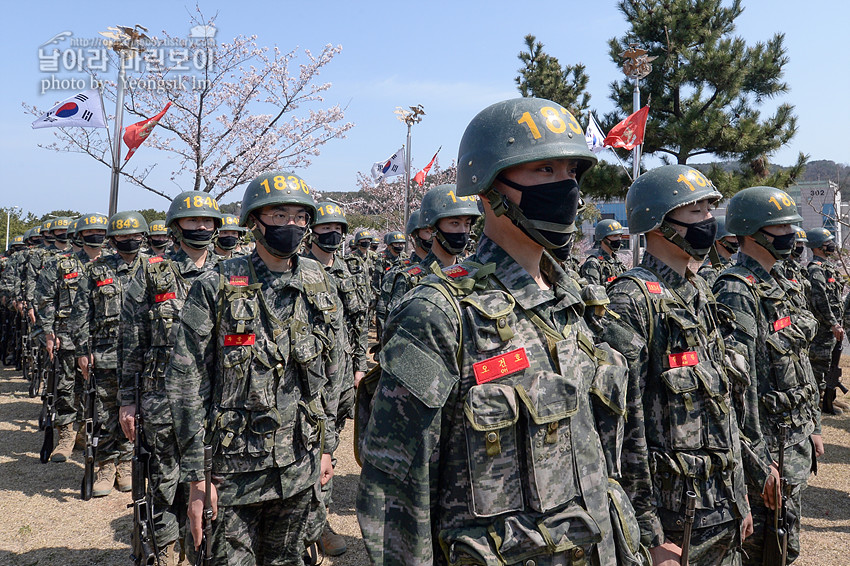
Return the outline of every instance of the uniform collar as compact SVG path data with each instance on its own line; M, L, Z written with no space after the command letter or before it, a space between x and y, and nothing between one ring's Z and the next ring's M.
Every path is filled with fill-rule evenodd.
M688 305L692 304L699 293L697 289L689 280L695 275L688 267L683 277L669 266L648 252L645 252L641 261L640 265L655 272L663 283L670 288Z
M753 273L758 278L760 282L773 282L774 280L768 271L755 259L740 251L738 253L738 265L747 269Z
M178 269L181 274L194 273L199 273L210 269L218 263L218 258L214 252L208 251L204 265L199 269L194 262L180 246L178 246L164 256L169 259L178 266Z

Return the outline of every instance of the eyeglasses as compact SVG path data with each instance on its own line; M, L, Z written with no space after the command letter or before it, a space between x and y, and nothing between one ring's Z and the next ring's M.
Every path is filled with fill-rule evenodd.
M283 226L290 224L306 225L309 220L309 216L306 212L301 212L294 215L282 212L269 213L261 213L260 216L271 219L270 225Z

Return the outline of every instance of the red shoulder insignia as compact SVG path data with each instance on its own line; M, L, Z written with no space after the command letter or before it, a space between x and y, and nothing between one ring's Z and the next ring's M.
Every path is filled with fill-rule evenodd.
M668 361L670 368L689 367L698 365L699 361L699 357L697 351L685 351L687 352L676 353L668 355Z
M256 336L255 334L229 334L225 335L224 342L224 346L237 346L254 345Z
M73 273L68 273L63 276L64 279L71 279L75 278L79 276L79 273L77 272L71 272Z
M612 276L607 278L607 282L609 283L615 280L616 278L616 276Z
M520 371L529 367L529 362L524 348L520 348L473 364L473 369L476 381L479 385L510 374Z
M833 283L837 280L833 277L831 277L827 279L827 282L832 283Z
M645 284L648 292L655 294L662 294L662 288L660 282L646 281Z
M95 286L99 287L113 283L113 278L108 278L106 279L97 281Z
M460 265L456 265L445 268L443 271L448 277L456 278L461 276L468 275L468 271Z
M756 279L753 275L750 275L746 276L746 278L750 283L754 285L756 283Z
M235 286L247 286L249 280L248 276L231 276L229 279L229 284Z
M155 264L163 261L163 258L159 256L155 256L148 259L149 264Z
M424 272L423 271L420 266L415 266L410 268L406 271L409 275L418 275Z
M774 331L778 331L787 327L791 325L791 320L790 316L787 316L777 320L773 323L773 327Z
M599 260L604 260L604 256L600 255L598 257Z

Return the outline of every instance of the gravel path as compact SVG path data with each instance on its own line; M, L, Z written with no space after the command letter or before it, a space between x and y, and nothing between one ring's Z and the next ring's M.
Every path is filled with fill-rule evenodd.
M15 371L4 367L0 372L0 565L24 566L47 565L75 566L104 565L129 565L129 538L131 519L127 506L131 496L115 491L109 496L84 502L78 498L83 466L78 451L69 463L40 464L38 454L43 437L36 426L41 400L28 398L25 383ZM850 430L850 415L824 419L825 456L821 459L819 475L813 478L804 496L804 516L802 526L803 553L797 564L804 566L843 566L850 562ZM368 560L360 538L354 505L359 469L350 450L341 450L339 454L333 508L329 519L335 530L346 538L350 550L343 556L325 560L324 564L343 566L368 565ZM342 434L342 447L352 446L352 428L350 422ZM850 367L850 357L842 359L842 366Z

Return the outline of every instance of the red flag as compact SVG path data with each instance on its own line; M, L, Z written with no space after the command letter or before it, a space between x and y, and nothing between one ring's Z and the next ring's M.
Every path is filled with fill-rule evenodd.
M125 158L125 161L132 157L136 150L146 139L162 117L165 115L171 104L170 100L161 112L153 117L136 123L126 127L123 140L129 150Z
M630 150L643 143L649 108L649 106L645 106L622 121L612 128L603 142L603 145L607 147L615 147Z
M427 174L430 170L434 163L438 153L441 149L441 145L440 147L434 155L431 160L426 167L421 170L414 176L414 180L420 187L423 185L425 178Z

